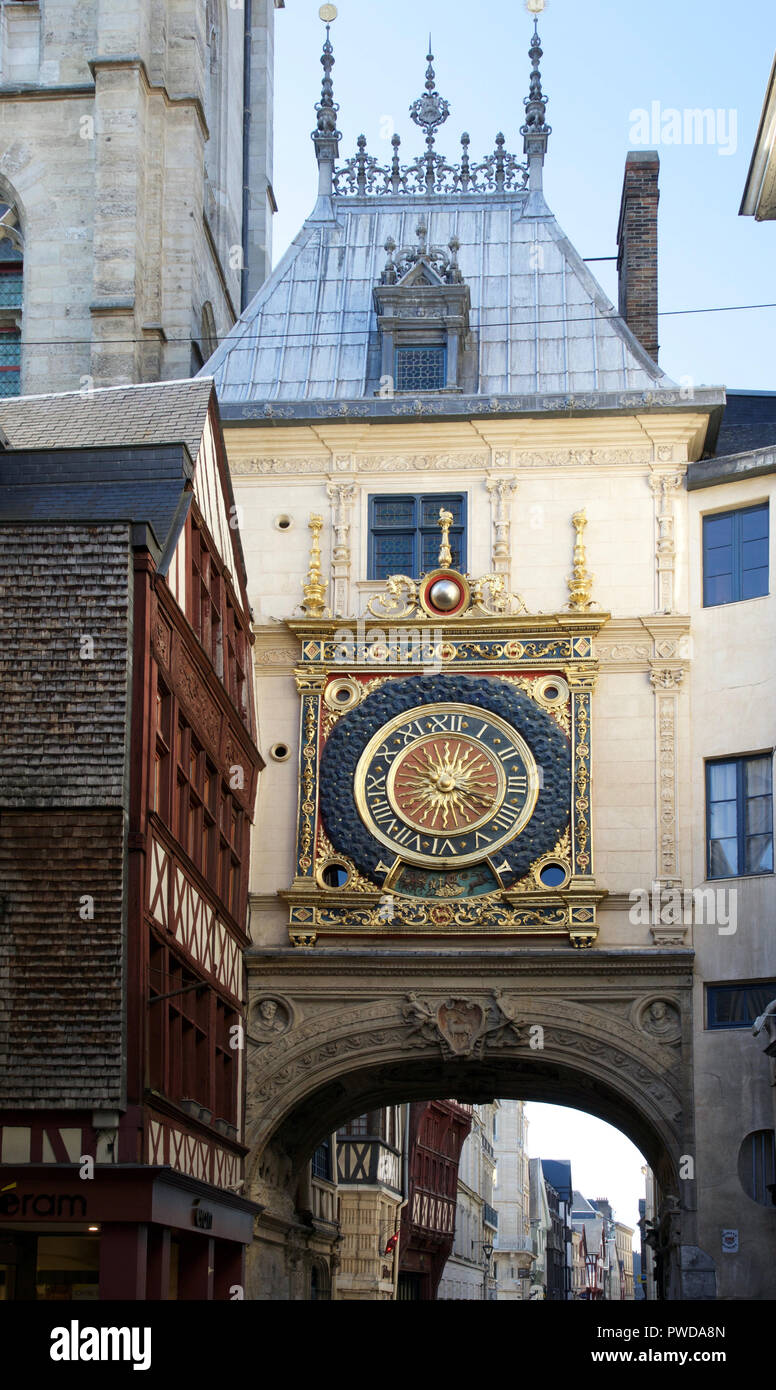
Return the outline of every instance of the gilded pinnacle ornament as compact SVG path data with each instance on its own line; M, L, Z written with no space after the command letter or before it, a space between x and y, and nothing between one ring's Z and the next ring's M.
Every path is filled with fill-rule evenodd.
M569 607L574 610L585 610L592 606L591 594L594 575L588 573L586 551L583 542L583 535L588 523L584 509L572 515L572 523L576 532L576 539L573 557L573 573L567 582L570 593Z
M321 99L316 105L317 123L312 135L319 167L319 196L330 196L333 189L333 176L335 162L339 154L339 142L341 135L337 127L337 114L339 107L334 98L332 71L335 61L330 36L330 26L337 16L337 8L332 4L323 4L319 11L319 16L326 26L326 35L321 60L324 73L322 82Z
M323 526L323 516L312 514L309 520L309 528L312 533L309 567L306 581L303 586L304 602L302 606L308 617L317 618L325 616L325 598L327 585L321 578L321 556L319 536Z
M442 538L440 546L438 562L440 568L448 567L452 565L452 554L449 541L449 531L454 519L453 515L449 510L440 509L438 524L442 532Z
M524 99L525 113L525 122L521 129L524 140L524 153L528 157L530 170L529 185L532 191L540 191L542 184L542 167L546 154L551 127L546 123L546 109L547 99L543 92L540 62L543 55L538 29L538 16L545 8L546 0L526 0L526 7L534 17L534 29L529 55L532 63L528 97Z

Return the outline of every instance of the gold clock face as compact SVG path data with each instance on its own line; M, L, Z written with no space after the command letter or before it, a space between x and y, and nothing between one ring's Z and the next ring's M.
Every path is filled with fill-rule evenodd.
M502 718L478 706L439 703L411 709L393 719L372 738L359 759L355 777L356 805L366 827L383 845L409 863L440 867L463 866L484 860L521 832L534 811L539 789L539 775L533 755L522 736Z

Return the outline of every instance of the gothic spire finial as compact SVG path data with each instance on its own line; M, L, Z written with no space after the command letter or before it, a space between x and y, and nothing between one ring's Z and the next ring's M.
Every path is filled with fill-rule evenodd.
M410 115L412 120L425 131L427 151L424 157L425 169L425 184L428 192L433 193L435 186L437 157L434 152L435 130L447 120L449 113L449 102L436 91L433 63L434 56L431 47L431 35L429 35L429 47L426 72L425 93L410 106Z
M334 164L339 155L339 142L341 135L337 128L337 114L339 107L334 98L332 71L335 61L330 36L330 26L337 16L336 5L324 3L319 10L319 16L326 26L326 36L320 61L324 71L320 101L316 104L317 126L312 135L319 167L319 195L330 196L333 190L333 178Z
M524 152L528 156L530 173L529 184L531 190L542 190L542 168L546 154L551 127L546 123L546 109L547 99L543 93L541 73L539 64L543 54L538 28L538 16L546 9L547 0L525 0L526 7L534 18L534 30L529 54L532 65L530 78L529 95L524 101L526 117L521 132L524 138Z

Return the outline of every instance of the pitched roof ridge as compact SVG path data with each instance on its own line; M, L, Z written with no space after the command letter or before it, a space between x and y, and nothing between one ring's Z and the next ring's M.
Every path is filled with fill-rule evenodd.
M2 403L2 407L15 403L63 398L72 396L79 397L85 401L93 399L95 396L118 391L157 389L185 385L201 385L208 381L214 386L214 378L209 375L153 382L131 383L108 387L95 387L86 392L79 388L69 391L39 393L5 398Z

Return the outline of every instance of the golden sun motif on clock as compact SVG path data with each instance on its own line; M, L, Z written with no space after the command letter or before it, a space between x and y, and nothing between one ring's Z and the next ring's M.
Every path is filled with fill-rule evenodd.
M389 720L368 742L357 763L354 780L355 801L361 820L375 839L406 863L442 869L485 862L519 834L533 814L539 791L539 772L530 748L514 726L482 706L442 702L413 707Z
M471 741L433 736L419 741L393 763L388 780L388 795L406 822L420 830L444 831L465 829L472 830L488 821L502 802L506 781L504 769L491 754Z

